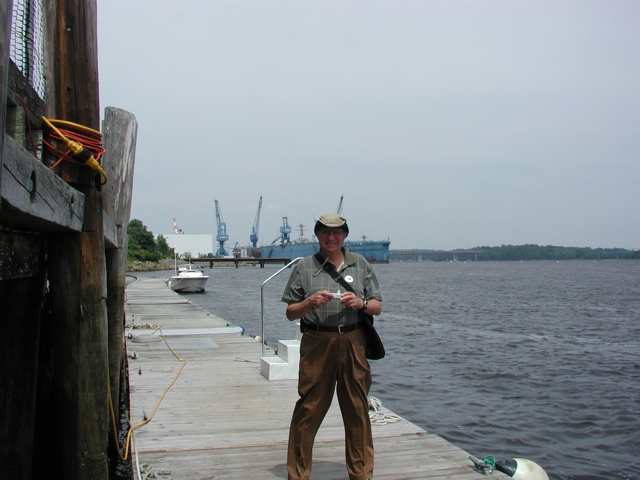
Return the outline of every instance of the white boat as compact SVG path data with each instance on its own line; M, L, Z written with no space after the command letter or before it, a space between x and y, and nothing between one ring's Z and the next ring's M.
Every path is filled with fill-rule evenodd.
M167 282L169 287L176 292L187 293L195 293L204 292L209 276L205 274L203 269L197 265L191 263L178 266L176 270L176 274L170 277Z

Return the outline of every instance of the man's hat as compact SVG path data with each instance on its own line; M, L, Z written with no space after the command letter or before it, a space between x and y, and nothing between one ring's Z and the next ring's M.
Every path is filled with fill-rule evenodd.
M348 234L349 230L346 219L338 214L333 213L329 213L321 216L317 221L314 228L314 233L317 234L318 230L324 227L333 228L340 228Z

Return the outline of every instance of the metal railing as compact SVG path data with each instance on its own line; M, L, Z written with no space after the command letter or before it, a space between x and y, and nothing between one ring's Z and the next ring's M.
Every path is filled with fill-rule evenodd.
M288 268L300 261L304 257L297 257L268 278L262 283L261 290L261 320L262 336L261 340L262 344L262 357L266 356L265 355L265 349L266 345L265 340L265 333L264 310L264 290L265 286L268 282Z

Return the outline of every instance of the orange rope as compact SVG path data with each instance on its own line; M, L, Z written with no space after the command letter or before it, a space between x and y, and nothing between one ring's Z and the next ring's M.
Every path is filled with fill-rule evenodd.
M94 135L90 135L83 131L67 128L57 127L60 132L66 137L81 144L91 152L96 160L98 162L105 151L102 145L101 140ZM43 139L43 143L52 154L57 157L56 162L48 168L53 169L63 160L78 164L82 164L74 160L70 157L71 150L62 151L53 146L52 144ZM47 132L51 138L56 140L63 141L63 139L54 131L52 130Z

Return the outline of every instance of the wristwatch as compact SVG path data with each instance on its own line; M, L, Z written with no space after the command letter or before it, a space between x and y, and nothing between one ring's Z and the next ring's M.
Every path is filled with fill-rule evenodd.
M367 309L368 307L368 303L367 299L363 299L363 307L359 310L363 311Z

